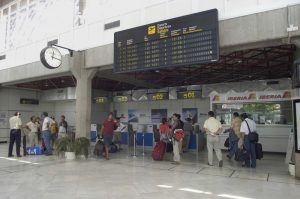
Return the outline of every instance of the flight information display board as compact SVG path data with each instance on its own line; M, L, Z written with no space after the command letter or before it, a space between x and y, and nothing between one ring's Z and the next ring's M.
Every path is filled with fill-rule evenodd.
M132 72L142 70L146 70L177 66L196 64L215 62L219 60L219 43L218 20L218 12L216 9L206 11L159 22L126 30L114 33L114 72L119 73Z

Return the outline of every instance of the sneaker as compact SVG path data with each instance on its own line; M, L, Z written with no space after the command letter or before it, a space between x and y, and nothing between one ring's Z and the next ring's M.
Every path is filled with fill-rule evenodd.
M228 155L225 156L230 160L231 160L231 157Z
M19 155L16 157L20 157L19 158L23 156Z
M174 161L170 164L179 165L180 163L181 162Z
M223 167L223 160L222 160L220 161L219 162L219 167Z
M215 166L213 164L209 164L208 162L208 166Z
M8 155L8 157L14 157L14 155Z

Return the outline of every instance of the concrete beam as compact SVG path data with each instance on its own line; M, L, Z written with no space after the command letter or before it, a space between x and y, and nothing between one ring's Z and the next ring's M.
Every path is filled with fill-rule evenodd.
M132 85L136 85L137 87L154 88L160 88L162 87L158 84L147 83L147 82L135 79L131 76L124 74L113 74L112 70L111 69L109 70L102 70L97 73L98 78L99 77L108 79L122 82L127 83Z
M40 61L23 65L10 68L2 70L0 70L0 84L10 85L13 84L24 82L29 80L32 81L40 79L50 78L56 76L61 76L67 73L70 73L70 58L68 55L63 58L62 64L59 68L55 69L49 69L44 66L43 65Z

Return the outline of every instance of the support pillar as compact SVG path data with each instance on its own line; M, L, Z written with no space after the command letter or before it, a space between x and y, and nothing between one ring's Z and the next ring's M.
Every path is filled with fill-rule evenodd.
M88 137L90 131L91 123L91 116L92 94L92 80L97 71L97 69L87 69L85 68L84 57L84 52L75 52L72 61L73 63L70 64L72 73L75 77L77 81L76 86L76 137Z

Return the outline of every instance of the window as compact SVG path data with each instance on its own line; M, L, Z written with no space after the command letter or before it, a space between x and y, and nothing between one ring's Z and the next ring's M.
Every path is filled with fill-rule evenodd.
M224 124L231 124L232 116L233 112L243 113L245 112L249 114L252 119L258 124L263 124L270 125L274 124L289 125L293 125L292 112L292 101L279 101L277 102L254 103L232 104L221 103L219 104L213 104L213 110L215 111L217 119L218 119Z

